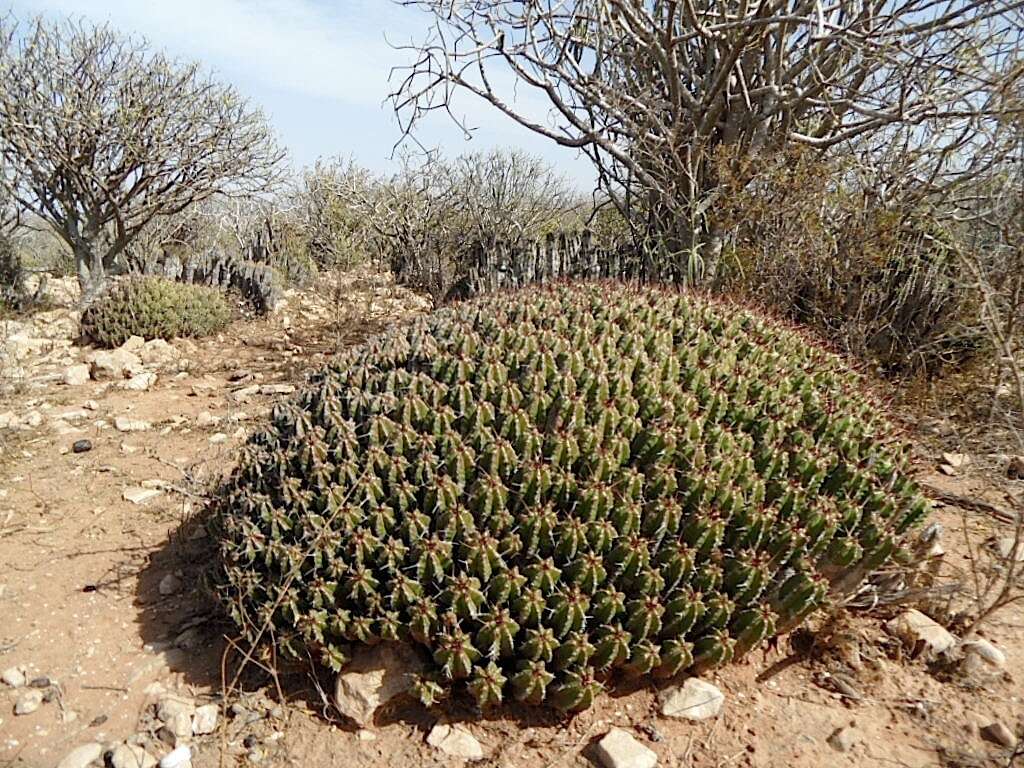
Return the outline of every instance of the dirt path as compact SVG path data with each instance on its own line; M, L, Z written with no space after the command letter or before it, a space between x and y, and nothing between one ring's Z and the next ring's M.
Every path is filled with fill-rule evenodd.
M157 757L166 753L147 710L157 690L178 691L198 701L223 705L217 731L194 740L196 767L237 764L343 766L447 765L457 761L424 743L424 735L439 718L462 722L483 746L486 764L509 768L588 765L593 740L617 724L657 753L662 766L1008 765L1008 751L984 740L978 730L994 720L1024 730L1024 605L1006 610L986 633L1009 657L1005 670L983 669L966 678L902 658L897 643L880 629L884 613L848 619L828 649L801 656L801 637L712 677L727 696L722 716L700 724L658 717L654 691L644 688L616 693L573 720L511 707L486 720L457 700L438 713L411 704L398 708L371 732L336 722L307 675L295 672L275 682L255 669L223 700L221 661L231 627L222 622L199 582L212 548L195 516L205 484L229 466L234 450L274 403L333 350L423 306L378 280L362 278L348 282L330 303L297 294L273 320L240 321L219 339L175 343L178 357L157 366L158 380L148 391L126 391L117 383L58 384L60 370L86 352L72 347L27 367L31 380L25 392L5 396L0 408L39 424L4 432L0 476L0 670L22 666L45 699L32 714L14 715L15 702L26 689L0 685L0 765L51 767L76 746L93 741L108 747L133 737ZM967 565L960 512L947 508L936 515L945 528L946 570L961 570ZM985 493L978 480L934 476L929 480L961 493ZM973 514L966 519L971 537L988 535L989 520ZM829 744L830 735L849 727L853 747L844 752ZM838 675L854 688L856 699L837 692L830 676ZM150 424L140 431L118 431L117 417ZM139 490L156 492L140 504L125 499ZM73 443L90 440L91 450L75 454Z

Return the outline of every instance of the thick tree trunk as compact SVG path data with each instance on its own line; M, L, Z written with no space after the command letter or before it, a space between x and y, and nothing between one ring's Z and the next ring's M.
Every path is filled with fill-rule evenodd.
M80 291L80 303L83 308L89 305L104 290L106 283L106 271L102 255L97 253L85 243L80 243L74 247L74 251Z

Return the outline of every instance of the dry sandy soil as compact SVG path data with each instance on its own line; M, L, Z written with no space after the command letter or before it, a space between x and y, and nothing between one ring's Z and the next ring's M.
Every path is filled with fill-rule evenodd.
M69 343L69 309L36 320L53 327L53 343L35 348L21 364L22 386L0 395L0 416L10 410L17 427L0 432L0 670L23 666L47 699L34 713L14 715L19 692L0 684L0 765L48 767L86 741L110 746L134 738L158 758L170 750L157 739L150 711L155 684L222 707L216 732L195 739L193 765L338 766L447 765L459 762L425 743L425 735L438 720L462 722L484 747L484 764L511 768L592 765L593 743L613 726L623 727L657 754L661 766L1008 766L1013 751L985 740L983 729L995 720L1024 733L1024 605L1018 603L997 614L981 631L1008 656L1004 669L976 665L969 671L911 656L882 627L901 608L883 605L867 611L841 611L782 641L776 648L710 676L727 697L718 718L696 723L659 717L655 689L644 686L606 696L594 708L571 719L510 706L484 718L458 700L432 712L410 702L391 709L371 731L360 731L334 714L308 670L281 670L277 676L251 665L235 680L239 659L229 645L233 632L201 586L212 548L199 520L204 488L230 465L233 452L286 388L334 351L425 307L424 302L391 286L384 278L365 275L346 278L328 299L293 292L287 307L268 319L238 321L222 336L197 343L175 342L178 358L164 364L149 391L126 391L119 382L59 383L62 370L91 351ZM934 519L944 527L938 583L950 584L970 573L971 551L989 562L982 543L1002 525L985 513L940 505ZM919 449L922 479L948 492L983 499L1007 510L1020 503L1024 482L995 482L980 458L951 477L935 473L935 446ZM121 432L113 424L118 415L151 423L145 431ZM155 489L161 493L140 505L125 500L126 489ZM833 732L848 726L852 747L842 752L828 742ZM950 605L933 599L923 607L946 622ZM70 446L81 439L91 440L92 450L74 454Z

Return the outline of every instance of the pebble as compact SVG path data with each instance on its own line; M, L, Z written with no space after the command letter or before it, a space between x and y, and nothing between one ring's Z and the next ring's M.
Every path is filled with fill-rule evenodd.
M612 728L596 745L596 755L601 765L605 768L653 768L657 763L657 754L639 742L628 732L619 728Z
M721 690L711 683L696 677L691 677L681 686L672 686L661 691L659 695L660 711L663 716L698 721L718 716L723 706L725 697Z
M334 702L340 712L362 726L372 724L376 710L410 689L416 674L422 671L422 662L417 653L407 646L396 643L380 643L373 646L362 648L355 652L352 660L338 676L336 680Z
M1006 664L1006 657L1004 653L992 643L985 639L980 638L965 641L961 644L961 648L966 655L973 655L978 657L991 666L1002 669Z
M478 740L461 725L437 724L431 730L427 737L427 743L449 756L469 760L481 760L484 755L483 750Z
M52 684L51 678L44 676L40 676L32 679L28 684L32 688L44 689L50 687Z
M112 768L154 768L157 764L157 760L145 751L142 747L132 744L121 744L114 749L110 757L110 764Z
M99 760L102 757L103 749L99 743L93 742L78 746L70 752L58 763L57 768L86 768L92 763Z
M219 707L215 704L208 704L196 708L192 723L192 730L195 735L204 735L212 733L216 730L219 712Z
M957 638L947 630L929 617L915 609L910 609L886 623L885 628L892 635L900 639L909 650L913 651L920 646L925 656L937 656L954 648L957 644Z
M1003 723L999 721L995 721L981 728L981 735L987 740L1008 749L1013 749L1017 744L1017 739L1013 732Z
M12 688L19 688L27 684L26 675L23 669L19 667L10 667L0 674L0 679L7 685Z
M215 415L208 411L202 411L197 418L197 426L204 428L217 426L221 421L221 417Z
M65 385L72 386L80 386L88 383L91 377L89 364L77 364L67 367L63 374L62 380Z
M159 763L159 768L185 768L189 763L192 756L189 746L181 746L176 748L162 758Z
M357 739L361 741L375 741L377 737L373 732L367 729L359 729L356 733Z
M146 431L151 429L152 425L149 421L130 419L124 416L117 416L114 421L115 429L122 433Z
M835 750L842 753L846 753L851 751L856 742L857 737L857 733L852 727L842 727L837 729L827 738L827 743Z
M153 372L142 372L134 375L122 384L123 389L131 391L147 391L157 382L157 374Z
M38 710L43 701L43 692L38 689L30 689L21 694L17 699L15 704L14 711L14 715L26 715L31 714Z
M158 587L160 595L167 596L173 595L180 591L182 587L182 579L173 573L167 573L161 580Z
M93 446L91 441L87 439L82 439L73 443L72 448L72 452L76 454L84 453L92 450Z
M264 395L281 395L295 393L296 387L290 384L268 384L259 388L260 393Z
M219 432L212 435L209 439L209 444L222 444L228 441L229 437L226 433Z
M1018 543L1013 535L996 539L994 543L994 549L999 558L1005 560L1012 560L1015 562L1024 562L1024 538Z

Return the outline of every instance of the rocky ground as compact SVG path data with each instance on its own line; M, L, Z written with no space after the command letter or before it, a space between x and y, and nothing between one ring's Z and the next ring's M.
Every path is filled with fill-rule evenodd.
M921 477L942 500L934 518L942 532L922 545L930 563L899 605L885 602L907 585L896 576L875 595L865 593L859 610L835 612L747 661L700 680L618 690L573 719L511 706L485 717L458 699L430 712L400 696L411 659L399 649L379 645L354 663L337 683L321 672L246 664L202 583L212 550L201 521L203 497L211 481L231 465L232 452L275 403L340 346L355 343L386 325L426 309L426 303L368 272L319 284L317 293L295 291L270 319L240 319L223 335L203 341L131 342L107 353L78 344L73 287L58 281L50 287L56 306L25 320L0 323L0 765L137 768L143 766L317 765L321 766L452 765L467 761L507 768L602 765L611 768L663 766L1011 765L1024 730L1024 604L1013 603L993 616L971 643L958 639L956 617L981 579L1005 573L1014 557L1010 511L1023 508L1024 481L1004 479L1014 457L943 454L933 442L920 446Z

